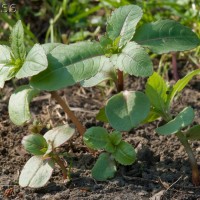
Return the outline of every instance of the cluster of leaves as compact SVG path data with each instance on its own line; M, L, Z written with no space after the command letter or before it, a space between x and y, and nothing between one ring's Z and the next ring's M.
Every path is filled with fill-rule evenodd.
M69 125L62 125L64 126L59 126L45 133L44 137L40 134L31 134L23 138L22 143L25 149L30 153L34 155L34 156L29 159L25 165L21 173L19 178L19 182L20 186L24 187L28 186L31 187L36 188L44 186L50 178L54 169L56 163L60 164L59 161L59 157L56 152L56 149L68 141L73 135L75 131L74 128L69 127Z
M122 136L120 132L116 131L113 132L109 134L106 129L105 129L101 127L92 127L85 132L83 140L88 147L95 150L99 150L103 149L107 152L102 152L92 170L92 175L96 180L100 181L104 181L108 179L109 178L113 178L117 169L116 162L116 161L121 164L124 165L131 165L136 159L136 154L134 149L131 145L126 142L122 140Z
M105 80L110 79L116 82L118 79L116 71L120 71L125 74L133 75L139 77L150 77L147 82L145 94L137 91L123 91L111 97L104 108L100 110L99 117L108 122L116 131L108 134L106 130L100 127L94 127L87 130L84 136L84 141L89 148L105 150L107 152L101 154L92 171L93 176L99 180L104 180L113 176L116 170L116 162L125 165L131 164L136 160L135 152L131 145L123 141L120 131L128 131L140 125L154 120L161 116L169 123L158 128L157 132L164 135L176 133L181 129L190 124L188 118L192 118L193 112L191 108L187 108L172 121L169 108L172 101L176 94L182 90L193 76L199 73L199 71L192 72L183 79L176 83L173 87L169 87L159 75L153 72L153 64L145 49L145 47L156 53L160 54L175 51L179 51L188 50L194 48L200 44L199 38L188 28L172 20L161 20L156 22L145 24L138 29L136 27L143 14L140 7L133 5L128 5L115 10L107 22L106 33L101 38L99 42L92 42L86 41L68 45L56 43L48 43L43 45L35 44L27 55L24 43L24 33L22 25L20 21L14 27L11 34L11 47L0 45L0 87L3 87L4 83L14 77L19 78L29 77L30 81L28 85L19 87L11 96L9 103L9 112L10 118L16 125L22 125L26 122L31 119L29 104L33 97L41 91L55 91L80 82L85 87L89 87L94 86ZM54 149L70 138L58 134L58 137L47 137L48 131L44 137L39 135L32 135L25 138L23 142L26 149L35 156L28 161L20 177L20 184L23 186L30 186L35 187L44 185L51 175L54 161L59 162ZM25 179L27 173L38 174L37 179L26 182ZM106 169L105 173L99 174L98 170L104 166ZM54 139L61 141L57 145L51 146ZM48 171L47 176L41 181L44 170ZM37 162L36 167L31 169L32 162ZM69 130L69 136L74 131ZM40 171L40 166L45 169Z

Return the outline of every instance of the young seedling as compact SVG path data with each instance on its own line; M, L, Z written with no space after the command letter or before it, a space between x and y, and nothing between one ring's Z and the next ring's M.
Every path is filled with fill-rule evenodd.
M64 125L55 128L49 131L43 136L39 134L31 134L23 138L22 143L25 149L30 153L35 155L29 159L21 172L19 179L19 183L21 187L26 187L28 186L33 188L37 188L42 187L47 183L50 178L55 167L55 162L59 165L62 170L64 179L65 181L67 178L67 172L65 164L56 152L56 149L68 141L73 135L75 131L74 128L69 127L69 125Z
M178 81L174 86L170 86L163 80L161 76L155 73L148 79L145 92L149 99L151 103L151 111L148 116L145 120L144 123L150 122L155 120L159 117L162 117L166 123L156 129L156 132L161 135L172 135L172 134L176 135L184 147L188 155L192 168L192 178L193 184L197 186L200 185L200 176L197 163L195 157L189 144L188 140L200 139L199 133L200 129L199 130L199 125L191 127L188 131L184 132L182 129L188 127L193 122L194 118L194 112L191 107L187 107L180 112L177 116L173 118L170 109L173 100L178 93L181 92L191 79L196 75L200 74L200 69L191 72L183 78Z
M107 152L101 153L97 161L92 170L92 175L96 180L103 181L110 178L114 177L117 167L116 162L117 162L123 165L131 165L136 159L136 154L134 149L131 145L126 142L122 140L122 134L118 131L129 131L133 128L137 127L147 116L149 112L150 108L150 103L146 95L141 92L128 91L124 91L117 94L110 98L107 103L103 112L102 119L110 123L110 125L117 131L114 131L109 134L105 128L99 127L93 127L87 130L84 135L83 139L86 145L90 148L96 150L102 149Z
M133 147L128 143L122 140L122 136L120 132L116 131L112 132L109 134L106 129L105 129L101 127L92 127L85 132L83 139L86 146L92 149L97 150L102 150L102 149L106 152L101 153L97 161L92 169L92 177L99 181L104 181L110 178L113 178L117 170L117 163L119 163L123 165L131 165L136 159L136 153Z

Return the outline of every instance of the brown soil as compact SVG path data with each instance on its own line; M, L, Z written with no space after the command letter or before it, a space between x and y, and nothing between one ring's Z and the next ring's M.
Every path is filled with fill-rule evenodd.
M62 179L62 175L61 170L57 167L52 177L47 185L40 189L20 188L18 184L18 179L20 171L25 163L31 155L25 152L21 144L22 137L29 133L29 128L30 124L23 127L17 127L10 122L8 115L8 101L14 85L8 82L2 91L0 101L0 199L20 199L33 200L39 199L44 200L55 199L62 200L60 199L80 200L84 199L91 200L103 199L124 200L146 200L150 198L153 200L162 199L193 200L200 199L200 187L194 187L191 182L191 175L190 166L184 150L175 136L165 137L155 134L154 130L159 122L157 122L134 129L128 134L124 134L124 139L136 147L138 154L138 158L137 162L130 166L120 166L115 178L105 182L96 182L91 176L90 171L96 159L92 154L88 152L77 132L70 143L61 148L59 152L69 152L63 156L67 161L72 163L71 176L71 181L64 183ZM104 100L112 95L113 91L103 88L90 88L82 89L78 85L61 91L60 95L68 99L70 106L74 111L79 119L84 123L87 128L93 126L103 126L103 124L95 121L95 116L98 109L103 106ZM62 110L55 102L51 101L49 93L43 93L31 103L31 110L34 117L42 121L44 125L56 126L63 123L70 122ZM176 101L173 107L173 111L175 114L185 107L191 105L196 111L195 123L200 123L200 94L196 88L200 87L197 79L192 82L191 86L184 90L181 96ZM145 81L142 79L138 79L129 77L125 87L131 90L143 90ZM193 142L192 146L195 151L197 160L200 162L200 142ZM48 128L44 128L41 132L46 132Z

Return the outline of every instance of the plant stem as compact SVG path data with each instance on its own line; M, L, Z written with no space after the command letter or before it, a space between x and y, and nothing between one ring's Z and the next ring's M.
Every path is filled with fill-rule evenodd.
M177 134L176 132L176 136L177 136L184 147L186 151L186 152L188 155L189 159L192 169L192 181L195 186L199 186L200 184L200 176L198 167L197 162L194 155L192 150L188 142L187 138L183 134L182 132L178 132Z
M175 81L178 81L179 79L179 77L177 67L177 62L176 53L173 52L172 55L172 61L173 75Z
M76 127L81 136L83 136L84 132L85 134L86 129L74 114L70 109L67 103L68 102L66 102L60 97L56 91L52 91L54 92L51 92L52 97L58 102L63 109L64 111L68 116L74 124Z
M119 92L123 91L124 87L123 71L120 71L118 68L117 72L118 76L117 84L117 88L118 92Z
M63 162L59 156L55 154L52 156L55 161L60 167L62 171L64 180L66 180L68 176L68 174L65 166Z

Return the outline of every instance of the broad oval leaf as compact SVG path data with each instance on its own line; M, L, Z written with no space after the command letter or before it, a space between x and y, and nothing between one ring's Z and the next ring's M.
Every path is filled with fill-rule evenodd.
M158 134L163 135L169 135L174 134L181 130L183 128L189 125L193 122L194 118L194 110L190 107L188 107L182 110L175 118L166 124L162 126L157 128L156 131Z
M44 134L44 138L45 138L49 146L48 147L48 153L50 153L53 149L58 147L65 143L66 142L72 137L75 132L75 129L71 127L67 124L65 125L64 125L56 127L49 131Z
M122 71L123 71L131 75L142 77L145 77L150 76L153 72L153 66L152 62L150 58L146 52L143 47L140 46L134 42L129 42L122 50L122 52L118 54L111 57L112 60L115 66Z
M121 47L131 40L135 32L136 26L139 21L141 18L143 13L142 12L141 8L135 5L126 5L128 6L123 6L117 9L113 12L111 16L108 20L107 25L107 31L108 37L114 41L115 40L118 38L120 38L119 43L119 47Z
M26 86L22 86L17 89L16 90L11 96L9 101L9 105L8 107L9 111L9 115L12 122L17 125L22 125L31 118L31 116L29 108L29 104L33 97L37 95L39 92L39 90L31 88L29 85L24 85Z
M79 82L90 78L97 74L98 71L102 68L101 63L102 65L107 58L104 55L104 51L100 44L96 42L80 42L78 43L69 45L59 44L47 44L43 45L43 49L44 48L47 55L48 63L48 68L42 72L37 75L32 77L31 82L30 82L33 87L38 88L42 90L46 90L51 91L60 89L69 86L73 85Z
M183 51L192 49L196 47L200 44L200 40L194 32L189 28L182 25L175 21L171 20L161 20L154 22L145 24L138 29L133 39L135 41L139 44L143 46L147 47L154 52L160 54L170 52L179 51Z
M11 46L12 52L14 56L14 59L19 59L23 61L25 59L26 53L24 42L24 31L21 20L19 20L15 25L13 28L12 32L11 33Z
M200 140L200 125L196 125L192 127L186 132L186 136L188 140Z
M17 71L16 77L18 78L22 78L31 76L35 75L39 73L47 68L48 64L47 58L44 50L42 46L38 44L35 44L28 54L22 66L18 72Z
M84 133L83 140L84 142L89 148L97 150L95 149L101 149L105 148L105 147L109 141L109 136L107 130L101 127L94 127L87 129L88 130Z
M141 92L129 91L125 91L118 94L117 94L110 98L106 106L106 114L110 124L114 128L119 131L129 131L133 128L138 126L147 116L150 110L150 103L146 95Z
M23 138L22 143L25 149L30 153L34 155L44 155L47 149L48 145L45 139L42 135L38 134L31 134L27 136L26 136Z
M51 176L54 169L54 165L55 165L54 161L51 159L43 159L43 156L34 156L30 158L25 165L22 170L19 179L19 185L22 187L26 187L28 186L32 188L37 188L42 187L47 183Z
M200 74L200 69L196 69L198 70L195 70L189 73L184 77L176 82L176 83L173 87L169 95L168 96L168 103L170 106L170 104L173 100L177 93L182 91L191 79L196 75Z
M94 166L92 169L92 175L95 180L100 181L106 181L108 179L113 178L117 170L116 164L114 160L109 153L101 153L99 157Z
M167 112L167 94L168 86L164 80L158 73L154 72L152 76L149 77L145 87L145 92L149 99L151 103L151 104L155 109L156 110L164 114Z
M116 151L112 154L116 161L123 165L130 165L134 163L136 159L136 153L134 149L131 144L127 143L128 142L121 141L116 148Z

